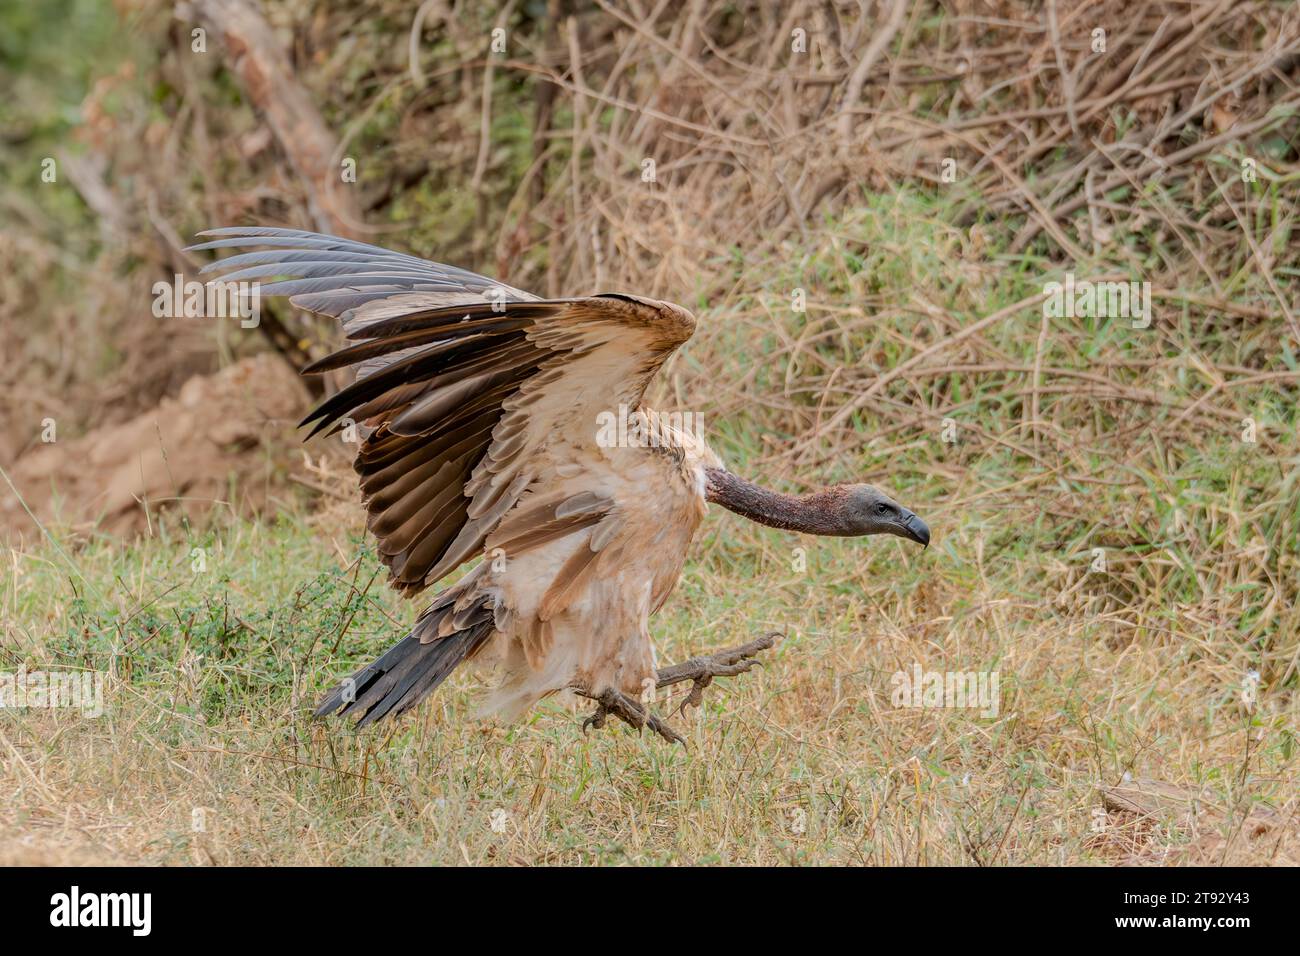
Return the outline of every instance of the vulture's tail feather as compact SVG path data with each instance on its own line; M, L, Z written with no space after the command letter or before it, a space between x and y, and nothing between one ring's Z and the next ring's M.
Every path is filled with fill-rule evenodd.
M322 700L315 711L317 717L337 712L338 716L357 716L356 727L361 728L385 717L399 715L418 703L441 683L457 665L474 655L494 632L491 604L486 598L479 606L457 612L453 604L438 602L421 616L412 631L375 661L359 670L339 685ZM438 636L439 627L446 618L453 618L457 628L444 636Z

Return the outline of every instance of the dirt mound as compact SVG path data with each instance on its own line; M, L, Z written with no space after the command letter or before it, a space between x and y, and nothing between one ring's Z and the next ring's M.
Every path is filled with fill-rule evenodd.
M280 359L264 354L242 360L213 375L191 377L174 397L165 398L156 407L125 422L101 428L76 439L59 439L35 446L9 472L22 501L7 488L0 498L0 538L29 537L38 531L23 506L23 501L41 523L54 523L80 530L96 527L118 533L145 528L161 509L178 509L194 518L216 507L237 507L242 511L257 511L283 482L301 441L294 428L311 401L299 378Z

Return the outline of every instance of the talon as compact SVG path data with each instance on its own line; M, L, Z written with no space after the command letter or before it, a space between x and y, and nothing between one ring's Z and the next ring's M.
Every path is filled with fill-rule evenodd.
M602 706L581 722L582 730L585 735L590 728L602 729L605 726L607 710Z
M692 681L691 689L677 709L678 714L684 713L687 706L699 708L702 704L704 689L710 685L715 677L734 676L747 672L759 662L754 655L773 646L781 635L773 632L739 647L693 658L683 663L664 668L658 672L656 687L662 688L687 680Z
M609 689L597 695L583 688L573 688L578 694L597 701L597 710L583 721L582 726L584 733L591 727L599 729L605 726L607 714L612 714L634 728L639 732L648 725L652 730L671 742L684 743L684 739L651 712L617 690Z
M692 682L692 687L675 713L683 714L687 706L701 707L704 689L711 685L715 677L733 676L747 672L759 662L754 658L757 653L771 648L782 635L772 632L746 644L710 655L693 658L683 663L659 670L656 676L656 688L662 688L688 680ZM584 687L574 686L573 690L579 695L597 702L597 710L582 722L583 733L593 727L599 729L605 727L607 715L612 714L639 731L646 726L669 742L685 744L685 739L644 705L611 688L597 694Z

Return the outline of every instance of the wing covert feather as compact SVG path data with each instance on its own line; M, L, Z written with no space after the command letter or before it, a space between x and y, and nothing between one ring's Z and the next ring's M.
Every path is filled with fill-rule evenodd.
M354 462L374 535L395 587L415 594L482 552L490 536L509 550L529 547L598 525L591 537L615 525L608 502L582 497L552 506L549 517L532 514L505 522L525 493L546 495L535 476L581 464L582 450L595 447L599 412L638 408L647 386L669 356L692 335L696 322L688 311L668 303L619 294L545 300L474 273L359 242L297 230L237 226L203 233L214 238L191 248L248 250L204 268L232 279L278 278L261 291L288 295L293 305L338 319L349 344L310 367L311 372L352 366L357 376L353 383L322 402L304 421L318 431L356 423L363 439ZM574 582L591 573L596 546L567 566L550 606L558 607Z

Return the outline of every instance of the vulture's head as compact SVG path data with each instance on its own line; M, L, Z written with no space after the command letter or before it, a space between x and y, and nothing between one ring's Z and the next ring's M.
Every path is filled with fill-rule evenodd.
M930 532L926 523L910 510L902 506L873 486L865 484L841 486L842 497L841 518L847 530L843 532L847 536L890 534L914 541L926 548L930 540Z

